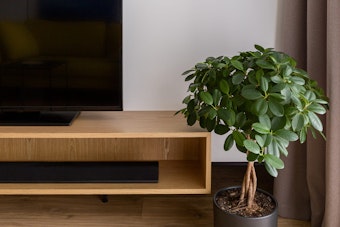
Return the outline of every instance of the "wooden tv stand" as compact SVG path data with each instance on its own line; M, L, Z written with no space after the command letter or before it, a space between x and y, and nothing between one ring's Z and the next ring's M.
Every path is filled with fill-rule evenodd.
M82 194L208 194L211 190L211 135L198 127L187 127L185 118L180 115L174 116L174 112L166 111L144 111L134 112L125 111L121 112L83 112L74 122L72 126L0 126L0 162L26 162L41 161L45 162L88 161L159 161L159 183L0 183L0 194Z

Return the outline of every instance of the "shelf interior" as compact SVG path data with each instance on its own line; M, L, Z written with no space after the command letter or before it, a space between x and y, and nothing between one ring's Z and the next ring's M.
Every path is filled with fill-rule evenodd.
M0 183L0 194L202 194L209 193L210 189L210 183L206 181L205 176L199 173L203 171L202 168L201 162L197 161L159 161L159 183L66 183L16 183Z

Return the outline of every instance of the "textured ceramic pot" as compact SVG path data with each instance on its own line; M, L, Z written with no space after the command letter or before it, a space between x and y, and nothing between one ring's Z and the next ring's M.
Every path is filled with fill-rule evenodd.
M260 217L245 217L238 215L228 213L220 209L217 203L216 202L216 198L220 193L229 189L241 188L239 187L230 187L226 188L223 188L216 192L213 199L214 207L214 227L277 227L278 213L278 205L276 200L272 195L265 191L260 189L256 190L270 197L275 204L275 208L273 212L270 214L266 216Z

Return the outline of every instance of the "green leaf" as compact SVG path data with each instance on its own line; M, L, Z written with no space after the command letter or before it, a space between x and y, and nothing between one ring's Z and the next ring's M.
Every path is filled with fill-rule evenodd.
M275 156L279 156L279 151L280 153L278 145L275 139L272 139L272 142L268 145L267 150L268 154L274 155Z
M256 65L257 65L262 68L266 69L275 70L275 67L269 62L262 59L260 59L256 61Z
M246 116L244 112L239 112L236 116L235 127L239 127L239 128L243 127L246 122Z
M251 153L253 152L248 152L247 157L247 161L251 162L256 161L259 156L259 154Z
M187 105L187 109L189 113L191 113L195 111L196 101L195 99L191 99L188 103Z
M286 77L290 75L293 71L292 67L288 66L290 65L285 65L285 67L283 71L283 75Z
M269 102L268 101L270 111L276 116L280 117L284 115L284 110L283 106L279 103L272 99L270 99Z
M252 140L246 139L248 140L244 140L243 143L243 144L247 150L255 154L259 154L260 152L260 148L256 142Z
M272 118L271 127L272 125L271 129L275 131L279 129L281 129L285 127L286 123L286 117L277 117L275 116Z
M230 89L229 86L228 82L227 81L223 79L223 81L222 79L219 83L219 85L221 92L223 92L225 94L229 94Z
M280 76L276 75L271 77L270 76L271 81L277 84L280 84L284 82L282 78Z
M206 59L206 63L207 62L211 63L215 61L217 59L214 57L207 57Z
M250 83L255 86L258 86L258 82L259 83L257 79L256 78L256 73L255 75L254 71L249 71L251 72L248 72L247 78Z
M229 127L223 124L217 124L214 130L216 134L220 135L224 135L225 134L229 131Z
M216 125L216 118L212 119L208 118L206 120L206 128L209 132L213 131Z
M280 102L286 100L286 98L285 94L271 93L267 94L270 96L270 99L279 103Z
M229 95L224 95L222 98L219 106L221 107L219 108L232 108L232 100L227 96Z
M214 104L213 103L213 98L212 96L209 92L203 91L199 93L199 95L202 101L207 104L210 105Z
M301 130L305 123L304 122L304 118L302 114L300 113L296 114L292 119L292 125L293 131L297 131Z
M307 138L307 134L306 130L307 132L306 128L302 128L300 132L299 139L300 137L300 142L301 144L305 142Z
M206 69L210 68L209 67L207 63L197 63L195 66L196 68L200 70Z
M260 82L261 78L265 75L264 74L263 68L262 70L261 68L257 70L255 74L256 80Z
M260 163L262 163L264 159L262 155L261 157L260 154L257 158L257 161Z
M297 107L297 108L302 110L302 104L300 100L297 96L292 94L291 97L291 99L293 102Z
M309 78L309 77L306 71L302 70L303 69L294 68L294 74L299 75L305 78Z
M228 126L233 126L235 124L236 116L234 111L230 109L224 109L222 108L217 111L219 118L223 120Z
M290 80L296 84L301 85L305 85L305 80L302 78L295 76L296 77L291 77Z
M316 137L316 133L313 127L312 127L310 128L309 128L311 132L314 139L318 138Z
M245 99L241 96L237 94L236 93L234 97L232 97L232 101L236 106L240 106L245 103L246 99Z
M198 116L202 117L203 116L207 117L208 114L209 116L210 111L214 108L210 106L205 106L201 108L198 112Z
M271 138L273 138L271 134L265 134L267 135L262 135L263 139L264 137L265 139L264 147L266 147L270 144L271 144L273 139Z
M261 98L257 100L253 103L254 110L256 115L262 115L266 113L268 109L268 104L266 100Z
M277 141L277 145L279 149L280 153L287 157L288 156L288 152L286 148L282 143L278 142Z
M255 123L253 124L252 125L253 129L259 133L262 134L266 134L270 133L270 128L269 128L264 125L260 123Z
M264 161L265 168L267 171L271 176L276 177L278 176L278 173L276 169L269 164L265 162Z
M188 104L191 99L191 95L189 95L185 97L182 102L184 104Z
M247 85L242 88L241 94L245 99L250 100L255 100L260 98L263 97L260 91L258 91L254 85Z
M197 83L191 83L189 86L188 91L194 92L201 84Z
M193 74L188 75L185 79L185 81L189 81L193 79L193 78L197 75L193 73Z
M218 63L216 67L219 69L223 69L226 65L225 63Z
M326 109L321 105L317 103L314 102L310 104L307 108L308 110L318 114L324 114L326 113Z
M189 126L193 126L195 123L197 119L197 115L194 113L189 113L188 117L187 118L187 123Z
M274 155L269 154L265 154L264 157L265 162L273 167L277 169L283 169L284 167L284 163L281 159Z
M300 96L300 93L304 93L305 89L305 87L303 86L291 83L290 86L291 89L294 95L295 94L298 98L302 98Z
M261 77L260 82L260 86L262 90L262 91L267 92L268 88L268 81L265 77Z
M321 132L319 132L323 139L326 141L326 137L324 133L320 131Z
M321 99L317 99L313 100L313 101L320 104L324 104L325 105L329 103L325 100Z
M237 69L241 71L245 70L243 68L243 67L242 63L240 61L236 60L231 60L230 62L232 66L233 66Z
M210 71L211 70L207 71L206 71L203 77L200 77L201 81L201 84L205 84L208 83Z
M231 149L234 144L234 139L232 134L229 134L224 143L224 150L227 151Z
M209 119L213 119L217 116L217 112L214 108L210 108L210 111L208 113L208 117Z
M213 94L213 102L216 107L218 105L220 101L222 96L221 92L217 89L214 89Z
M318 131L323 131L323 126L321 121L318 116L314 113L309 111L308 113L308 117L310 121L310 122L314 128Z
M242 73L235 73L232 77L232 82L234 85L238 85L242 83L245 77L246 76Z
M279 143L283 145L284 147L288 147L290 142L290 141L287 140L281 137L277 136L273 137L276 143L277 141L278 145Z
M291 131L283 129L280 129L275 132L276 135L288 141L295 141L299 139L298 135L295 133Z
M247 153L247 149L243 146L238 146L240 145L236 144L236 148L241 152L246 154Z
M183 75L183 76L188 74L192 72L195 72L195 69L189 69L191 70L187 70L181 74Z
M265 141L262 136L258 135L255 135L255 138L257 143L260 147L264 147Z
M265 51L263 47L259 45L255 44L255 48L261 52L264 52Z
M206 128L207 126L206 122L207 120L205 119L208 119L204 117L200 117L199 120L199 124L201 128Z
M232 134L235 141L237 145L243 147L244 145L243 146L243 142L246 138L245 137L241 132L237 131L233 131Z
M209 73L208 81L212 82L213 80L213 83L216 79L216 73L215 69L211 69L210 68Z
M271 121L268 115L264 114L264 115L259 116L259 122L263 125L269 129L271 129Z
M224 55L221 59L227 64L229 64L230 60L229 57L225 56Z
M316 96L314 92L310 90L307 90L304 95L307 100L312 101L316 99Z
M283 59L282 55L282 54L283 53L279 52L272 51L269 56L272 61L276 64L278 63L282 63L282 57Z
M284 83L279 83L275 85L270 89L270 92L274 93L276 92L280 92L285 89L286 89L286 84Z

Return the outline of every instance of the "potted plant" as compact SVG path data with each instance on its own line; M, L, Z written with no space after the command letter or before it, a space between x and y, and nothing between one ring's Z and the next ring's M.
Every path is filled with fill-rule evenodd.
M284 163L280 157L288 155L287 148L290 142L295 141L305 142L307 137L307 131L311 131L315 138L317 132L325 138L323 132L323 125L317 114L325 114L328 107L327 97L314 80L310 79L305 71L296 67L296 60L284 53L276 51L270 48L266 49L258 45L254 45L256 50L244 52L230 58L225 56L208 58L203 62L198 63L191 69L182 74L186 76L185 81L191 81L188 89L189 95L182 101L187 106L176 113L183 113L187 120L187 124L191 126L198 122L201 127L221 135L226 135L224 150L230 150L235 143L237 149L244 153L248 163L242 186L238 188L223 189L214 195L215 226L276 226L277 220L276 201L272 198L274 214L258 214L261 209L256 195L266 192L257 189L257 179L253 162L263 163L268 173L275 178L278 174L278 170L284 168ZM225 197L237 198L236 207L232 207L230 211L221 211L221 206ZM231 220L223 222L226 214L231 215ZM256 213L258 217L253 217L252 213ZM231 194L226 192L231 190ZM264 218L269 217L269 221Z

